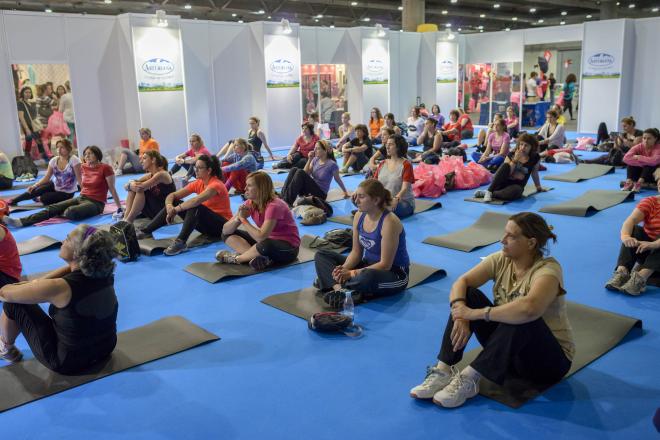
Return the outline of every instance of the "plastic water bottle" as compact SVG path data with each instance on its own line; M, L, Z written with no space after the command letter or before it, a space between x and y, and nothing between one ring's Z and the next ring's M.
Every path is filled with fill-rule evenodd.
M343 315L349 318L353 321L355 317L354 304L352 297L352 291L348 290L344 290L345 296L343 305L342 314Z
M119 210L116 211L116 212L112 214L112 217L113 223L116 223L120 221L123 217L123 212Z

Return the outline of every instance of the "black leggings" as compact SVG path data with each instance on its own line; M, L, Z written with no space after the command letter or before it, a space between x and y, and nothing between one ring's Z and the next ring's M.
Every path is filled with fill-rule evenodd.
M294 247L288 241L267 238L259 242L253 239L246 231L240 230L236 230L235 232L227 236L223 236L223 240L224 240L233 235L241 237L251 246L256 245L256 249L260 255L265 256L271 259L275 265L287 264L294 261L297 257L299 252L299 247Z
M111 335L85 345L84 348L77 348L61 344L52 319L37 305L17 304L4 302L3 307L4 313L10 320L15 321L27 341L30 348L37 360L49 369L62 374L75 374L85 370L108 357L113 351L117 341L116 334Z
M30 135L25 135L25 148L24 155L31 158L31 142L33 141L36 143L38 150L42 157L47 164L49 162L49 158L45 150L43 145L41 136L41 132L37 132L33 131Z
M367 269L362 271L355 277L344 283L344 287L350 290L353 290L369 297L380 297L392 295L399 293L405 290L409 282L408 273L408 268L393 267L389 270ZM319 288L322 290L331 290L336 281L332 278L332 273L335 267L342 264L346 261L347 257L337 252L326 250L318 250L315 255L315 263L316 271L319 282ZM365 267L369 265L366 261L362 261L357 268Z
M637 248L633 247L627 247L621 243L617 264L617 266L625 266L629 271L633 269L635 263L640 263L640 268L655 271L660 271L660 251L655 250L637 253ZM631 234L632 237L640 241L654 241L649 237L641 226L635 225Z
M185 219L182 228L177 238L183 242L187 241L193 230L197 230L201 233L219 239L222 235L222 229L227 220L203 205L199 205L178 214ZM167 211L164 207L142 231L146 233L151 233L158 229L166 224ZM181 201L176 201L175 206L183 202Z
M102 213L105 207L105 203L82 196L81 196L47 206L46 208L32 215L20 219L23 226L29 226L47 219L61 215L66 218L73 221L85 219Z
M570 118L572 121L573 117L572 102L572 98L570 99L568 99L564 98L564 104L563 111L564 113L567 109L569 112Z
M522 195L524 191L524 181L515 180L510 178L511 170L511 165L508 163L503 163L497 170L488 189L492 194L493 198L510 201L519 199Z
M277 163L272 167L275 169L283 169L298 168L303 169L307 162L307 158L303 157L303 155L299 152L295 152L292 156L292 160L290 163L286 158L281 161Z
M540 384L551 384L560 381L570 369L572 363L566 356L559 343L542 318L523 324L507 324L480 320L470 321L470 328L484 349L470 365L487 379L501 385L506 379L514 377L527 379ZM451 313L444 332L442 344L438 359L451 367L461 361L465 348L454 352L451 339L451 334L454 324ZM466 297L466 307L477 309L494 305L479 289L469 288Z
M281 198L291 206L292 206L297 197L311 195L316 196L325 200L328 195L323 191L312 177L302 169L296 168L292 168L289 172L281 191Z
M176 173L182 168L186 169L187 171L186 177L190 178L194 176L195 174L194 168L193 164L189 164L185 163L181 165L174 163L170 171L172 175Z
M5 176L0 175L0 190L7 190L12 188L13 184L13 179L11 179Z
M16 283L20 281L12 277L1 271L0 272L0 288L1 288L6 285Z
M25 192L12 199L12 205L15 205L21 201L33 199L40 197L41 202L45 205L49 205L64 201L73 198L74 194L55 190L54 184L52 181L45 184L35 187L32 192Z
M656 181L653 175L657 167L655 166L642 166L644 167L628 165L627 168L627 178L631 180L636 181L642 178L645 183L651 183Z

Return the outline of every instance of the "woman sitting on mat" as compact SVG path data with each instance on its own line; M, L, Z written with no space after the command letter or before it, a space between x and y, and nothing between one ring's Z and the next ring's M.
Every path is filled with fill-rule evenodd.
M309 159L303 170L295 168L291 169L285 181L281 191L281 198L290 206L292 207L297 197L310 195L318 197L325 200L333 177L343 191L345 198L351 197L339 174L339 168L332 153L332 147L328 141L320 140L313 151L309 153Z
M199 134L191 134L189 141L190 148L186 151L180 154L175 157L175 162L172 166L170 173L175 174L182 168L187 170L186 180L188 180L195 175L194 170L194 166L198 157L205 154L206 155L211 156L210 151L205 146L203 140Z
M254 151L261 157L261 147L264 146L268 152L271 160L276 160L267 142L265 133L259 128L260 124L260 119L255 116L251 116L248 121L250 129L248 130L247 141L252 146ZM232 147L234 140L230 140L221 148L217 156L220 159L228 153Z
M522 197L526 185L531 175L538 192L545 191L540 183L540 179L538 175L538 165L540 158L538 151L538 140L533 136L525 133L519 136L518 140L518 144L514 153L509 155L501 166L497 170L489 187L486 191L480 190L475 191L474 198L482 198L486 202L490 202L493 198L510 201L518 199Z
M623 161L627 166L627 179L621 190L639 192L642 186L645 182L655 182L654 173L660 163L660 132L655 128L644 130L641 143L631 148L624 156Z
M506 124L503 119L499 119L493 123L494 127L494 131L488 136L486 143L486 148L483 154L475 151L472 155L473 160L493 172L503 163L509 152L510 138L508 133L506 130Z
M607 141L611 146L609 152L593 159L579 160L580 163L584 163L599 164L617 166L624 166L623 159L624 155L634 146L643 142L642 137L644 133L640 130L635 128L636 122L632 116L628 116L621 119L621 125L622 131L614 136L610 137L610 133L607 132L604 122L603 125L605 129L603 139Z
M272 167L275 169L279 168L288 169L293 167L303 169L306 163L309 152L313 150L319 138L314 132L314 125L308 122L301 124L302 134L298 137L288 153L285 159L279 162Z
M387 158L387 149L386 147L387 141L391 136L395 135L395 130L385 127L381 128L380 138L383 143L381 147L377 149L375 149L374 153L369 160L367 166L369 173L373 172L381 161Z
M374 174L374 178L382 183L385 188L393 195L392 201L387 208L400 218L410 217L414 212L415 206L414 195L412 191L412 185L415 181L412 164L407 159L408 144L401 135L395 135L388 138L386 146L388 158L381 162Z
M4 152L0 151L0 190L7 190L12 188L13 184L14 176L12 167L11 162Z
M341 116L341 124L338 128L339 137L338 141L336 145L340 147L345 143L350 141L355 138L355 131L353 126L350 121L350 112L344 112Z
M410 111L410 115L407 120L408 130L409 135L416 137L420 135L424 128L425 119L421 115L421 109L417 106L413 106Z
M146 151L153 150L159 151L159 145L157 141L151 137L152 135L150 128L141 128L139 131L140 136L139 149L135 152L127 148L122 148L117 168L114 173L118 176L120 176L124 173L139 173L144 172L140 163L141 157Z
M152 219L165 207L165 201L167 196L177 190L176 189L173 179L167 170L168 164L167 160L158 152L154 150L143 153L141 166L148 172L137 180L130 180L125 186L127 193L126 203L123 220L131 223L140 216L145 218Z
M44 205L49 205L71 199L78 188L78 184L82 181L81 174L81 163L77 156L71 154L73 149L71 143L66 139L60 139L56 144L58 155L50 160L46 173L38 182L28 187L26 192L17 196L10 201L10 206L15 206L21 201L32 199L40 201Z
M16 242L10 231L2 224L0 224L0 255L3 255L0 259L0 288L6 285L19 282L21 277L22 267Z
M507 128L507 131L511 139L517 138L519 131L519 120L512 106L508 106L506 110L506 115L505 120Z
M445 122L445 118L443 114L441 112L439 105L435 104L433 104L431 108L431 114L427 117L430 119L435 119L440 126L443 126Z
M373 154L372 143L369 137L369 132L366 126L362 124L359 124L355 126L356 137L348 143L344 144L342 148L343 158L343 165L340 171L342 173L347 173L351 166L356 172L360 172L364 166L368 163L369 159Z
M478 152L482 152L485 151L486 145L489 137L495 130L495 126L497 122L504 119L500 113L495 113L493 116L493 121L488 124L487 130L482 130L478 133L477 138L477 142L476 147Z
M89 146L84 149L83 155L84 161L82 165L81 190L79 197L74 198L53 204L38 212L29 216L20 218L3 217L2 221L7 225L13 227L29 226L56 216L61 216L73 221L85 219L103 213L106 204L108 191L112 196L118 211L121 211L118 195L115 186L115 174L110 166L101 162L103 155L100 149L96 146Z
M379 180L369 179L360 183L354 195L355 202L358 208L353 221L353 238L352 249L348 257L334 251L320 250L315 254L315 262L317 277L317 286L323 294L324 301L330 306L337 309L341 308L346 294L345 290L354 291L353 296L356 303L372 297L387 296L402 292L407 287L410 262L406 246L406 235L401 221L386 208L392 203L392 196Z
M636 296L645 291L647 281L654 272L660 271L660 214L660 195L643 198L623 223L620 234L621 245L615 272L605 286L607 290L619 291ZM660 171L656 170L655 174L658 190L660 194Z
M458 110L452 110L449 115L449 121L442 128L441 133L443 137L443 142L448 142L455 141L459 142L462 138L462 123L460 119L460 114Z
M551 110L546 113L546 123L543 125L538 134L539 138L539 149L542 151L547 149L562 148L566 142L565 131L564 126L560 125L557 120L559 115L554 111Z
M457 111L459 112L458 121L460 125L460 136L458 140L465 139L469 139L474 136L474 132L473 123L471 119L467 113L460 107Z
M114 289L114 242L110 234L85 224L81 224L71 231L63 242L59 254L67 265L46 275L42 278L29 282L7 285L0 290L0 298L3 302L3 312L0 318L0 356L11 363L20 361L23 355L14 344L18 335L22 333L36 359L49 369L62 374L78 374L108 358L114 349L117 341L116 324L118 305ZM50 303L47 315L38 303Z
M481 375L498 385L509 379L519 378L541 384L551 384L560 381L570 369L575 352L572 328L567 316L564 284L561 266L553 257L544 257L547 241L557 239L543 218L534 213L522 212L510 217L505 228L501 251L490 255L456 281L452 286L449 300L451 312L445 329L437 364L429 369L424 382L410 390L411 397L419 399L431 399L438 405L449 408L461 406L467 399L478 395ZM473 332L484 350L460 373L456 366L462 360L465 347ZM494 281L493 291L494 303L478 289L490 280Z
M549 109L554 111L558 114L557 123L563 126L565 125L566 119L560 106L556 104L553 104Z
M183 225L179 234L163 252L168 256L173 256L187 250L187 241L194 229L210 237L220 239L224 225L232 216L228 192L221 179L222 175L217 157L213 156L201 155L195 164L196 180L190 183L183 188L168 195L165 200L165 206L146 227L136 231L138 240L150 237L153 232L166 224L171 224L177 214L184 219ZM193 193L197 195L184 201L184 199Z
M223 157L221 162L225 185L228 190L235 186L237 192L242 193L245 191L245 183L247 175L259 169L259 165L255 157L252 153L250 146L246 140L242 138L236 138L233 143L232 149Z
M393 130L395 134L401 134L401 130L396 121L395 122L395 117L393 113L386 113L384 116L384 124L382 128L381 126L381 132L383 128L387 128ZM381 137L381 143L384 143Z
M374 139L378 137L380 130L384 125L384 119L382 113L378 107L372 107L370 114L369 126L368 124L369 130L367 134L370 139Z
M220 263L235 264L248 264L255 270L262 270L272 265L281 265L290 263L297 258L300 244L300 239L297 226L288 205L275 194L273 184L269 175L263 172L255 172L248 175L245 196L248 200L241 205L236 215L224 225L222 232L224 241L233 251L226 250L220 251L216 254L216 258ZM254 225L248 220L249 216L254 221ZM243 230L237 229L243 224Z

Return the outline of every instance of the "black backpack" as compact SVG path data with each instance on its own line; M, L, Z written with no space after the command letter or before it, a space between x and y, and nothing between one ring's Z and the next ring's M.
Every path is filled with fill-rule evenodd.
M17 156L12 159L12 168L13 174L17 177L23 175L27 173L31 174L36 177L38 175L38 171L37 167L29 156Z
M352 228L336 228L338 229L333 229L325 233L323 238L337 247L341 247L352 248Z
M140 249L133 224L124 221L120 221L110 226L110 233L114 239L116 251L120 260L124 262L137 260L140 254Z

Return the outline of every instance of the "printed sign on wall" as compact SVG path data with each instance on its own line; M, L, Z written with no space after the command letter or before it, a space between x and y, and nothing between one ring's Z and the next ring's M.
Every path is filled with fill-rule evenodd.
M384 39L370 38L366 38L362 40L362 58L363 64L362 68L363 84L388 84L389 78L389 58L388 41Z
M264 38L265 47L264 51L266 76L266 84L267 88L287 88L300 86L300 72L299 53L296 38L280 35L266 35Z
M620 58L611 53L603 51L588 53L583 68L583 78L588 79L616 78L620 78L620 71L621 67Z
M183 75L179 31L176 29L148 27L133 27L135 63L139 92L183 91Z
M457 45L454 43L438 41L436 51L436 83L455 83L457 80Z

